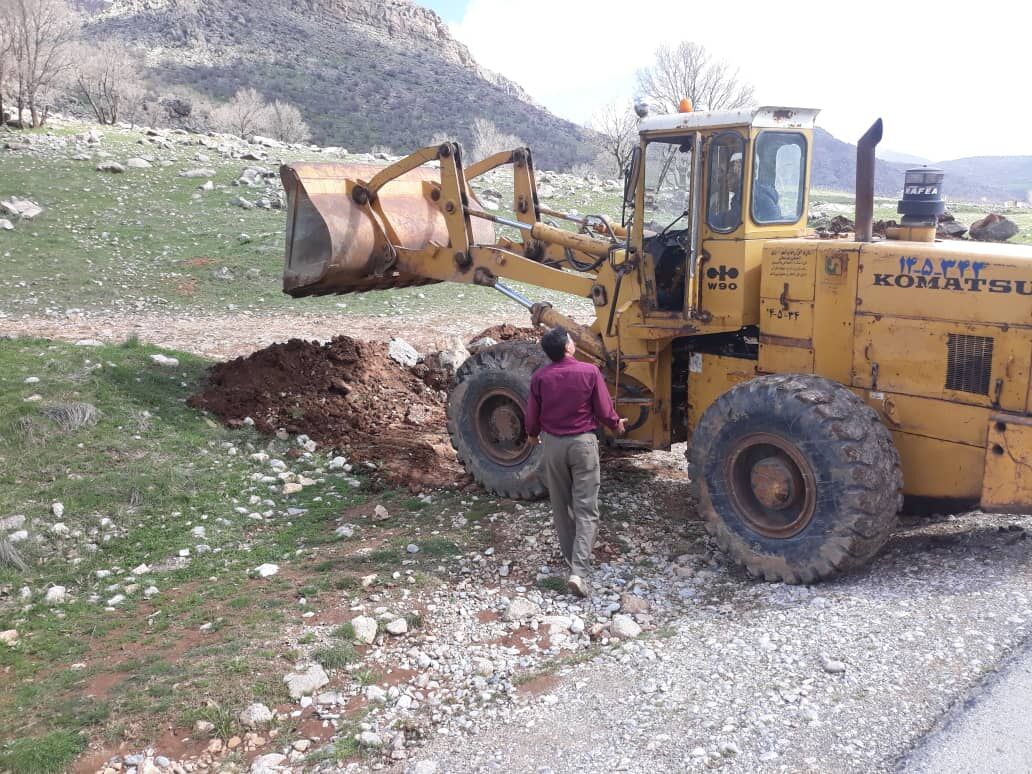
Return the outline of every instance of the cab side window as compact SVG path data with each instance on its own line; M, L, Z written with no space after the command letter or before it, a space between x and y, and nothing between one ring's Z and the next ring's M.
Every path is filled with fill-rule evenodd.
M714 137L710 144L708 163L707 208L707 225L714 231L726 233L734 230L741 224L742 210L743 165L745 142L742 136L733 132L725 132Z
M802 134L788 132L764 131L757 137L753 169L752 192L752 218L757 224L794 223L801 218L805 194L805 179L806 139Z

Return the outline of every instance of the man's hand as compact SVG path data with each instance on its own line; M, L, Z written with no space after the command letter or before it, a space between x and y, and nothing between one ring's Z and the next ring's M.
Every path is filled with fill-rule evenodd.
M617 434L621 436L626 433L626 418L621 418L618 423L616 430Z

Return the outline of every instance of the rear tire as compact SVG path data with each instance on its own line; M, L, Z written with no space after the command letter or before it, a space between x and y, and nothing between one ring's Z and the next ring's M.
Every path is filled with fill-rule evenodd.
M821 581L865 565L882 547L893 532L902 498L902 476L898 453L889 432L875 412L844 386L821 377L806 375L770 375L739 384L720 396L705 412L692 437L688 454L693 485L707 531L715 538L721 549L753 577L795 584Z
M541 471L541 447L530 443L525 430L524 410L529 396L531 377L536 370L547 363L547 358L537 342L519 341L498 344L470 357L459 369L447 405L448 430L459 459L475 480L489 492L513 499L539 499L547 494Z

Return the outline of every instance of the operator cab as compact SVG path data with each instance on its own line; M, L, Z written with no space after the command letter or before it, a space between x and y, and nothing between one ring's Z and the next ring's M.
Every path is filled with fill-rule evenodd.
M630 214L632 243L644 257L646 295L654 313L679 316L697 316L703 291L758 292L760 250L748 250L748 241L804 235L806 228L806 211L813 126L817 110L765 107L739 111L683 113L644 118L639 125L640 143L632 160L626 207ZM749 308L740 294L739 317Z

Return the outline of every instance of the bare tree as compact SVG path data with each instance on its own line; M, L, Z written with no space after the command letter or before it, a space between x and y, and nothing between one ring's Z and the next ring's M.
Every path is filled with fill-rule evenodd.
M13 24L10 12L10 3L6 0L0 0L0 125L5 124L6 116L4 101L4 95L13 66L12 54L13 44Z
M39 127L45 122L50 98L64 73L72 64L69 52L78 30L78 19L64 0L0 0L7 10L12 41L11 56L13 60L18 116L20 121L24 110L29 109L32 127Z
M474 120L473 129L473 137L471 150L472 158L464 161L476 162L496 153L521 147L525 147L526 143L516 135L507 134L498 129L492 122L482 118Z
M267 131L274 138L283 142L296 143L307 141L311 135L310 130L299 109L290 103L277 100L267 107Z
M599 112L590 123L597 133L597 143L604 154L615 162L617 173L621 174L629 161L634 147L638 144L638 132L637 119L630 106L617 103L608 106Z
M139 63L124 46L109 41L95 46L81 45L74 49L73 56L76 62L73 80L75 90L90 108L99 123L104 124L114 124L131 112L134 116L144 92L139 81Z
M664 112L676 111L681 100L685 98L689 99L695 109L706 110L734 109L754 104L754 87L741 79L739 70L726 62L715 60L703 45L686 41L674 47L662 46L656 51L656 62L651 66L638 72L638 82L641 92L659 105Z
M212 125L216 130L232 133L244 138L263 130L268 123L269 108L263 96L253 88L240 89L229 102L212 109L210 118Z

